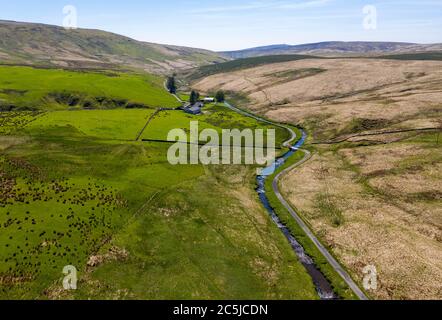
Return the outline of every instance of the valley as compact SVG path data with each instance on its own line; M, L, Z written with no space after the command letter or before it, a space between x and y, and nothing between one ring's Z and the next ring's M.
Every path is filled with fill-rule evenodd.
M57 26L0 20L0 300L355 300L436 300L442 298L442 223L441 198L442 64L440 44L419 44L399 42L325 42L295 46L278 45L223 52L138 41L106 31L87 29L68 30ZM264 169L257 164L174 164L167 155L174 143L200 152L210 138L200 134L207 128L215 136L227 130L275 130L277 159ZM77 290L63 289L64 267L73 266L78 272ZM376 270L377 288L365 288L367 268ZM247 139L239 137L240 160L244 160L246 149L256 149L258 142L243 146ZM197 141L170 139L171 130L178 130L185 136L198 135ZM224 147L215 138L213 147ZM204 149L206 155L220 154ZM269 149L264 142L260 150Z
M280 179L279 186L283 195L324 243L361 285L364 277L363 268L371 264L377 268L379 289L368 294L377 299L437 299L440 295L441 260L438 255L441 251L441 200L439 192L441 188L440 163L441 146L439 137L441 132L442 66L441 61L397 61L377 59L320 59L309 58L288 62L271 63L248 68L246 62L244 68L214 74L195 81L193 86L202 91L224 90L244 102L248 110L279 122L299 124L310 133L306 146L313 158Z
M34 87L34 83L15 80L13 76L21 77L24 72L49 84L54 76L59 90L73 89L81 97L105 96L120 78L108 75L10 67L2 67L3 74L9 73L7 86L27 92L20 98L4 94L5 102L21 107L32 105L35 111L2 111L2 135L0 141L2 199L0 209L1 241L0 298L5 299L181 299L191 297L197 299L220 298L317 299L313 284L282 235L268 218L253 192L255 168L250 166L171 166L166 159L168 145L135 139L147 120L157 110L153 107L159 102L173 106L177 102L150 75L142 90L120 94L116 91L107 99L126 99L145 104L141 109L104 104L88 110L80 103L71 107L63 101L46 103L47 91ZM256 128L264 126L255 120L241 116L222 106L209 106L202 118L185 114L181 111L165 111L158 114L144 131L143 138L165 139L170 128L188 126L193 119L218 130L231 127ZM63 291L61 286L62 270L65 265L75 265L80 275L79 289L74 292ZM75 87L76 77L95 79L91 84ZM135 83L146 78L122 73L123 78ZM277 128L277 141L286 141L287 132Z

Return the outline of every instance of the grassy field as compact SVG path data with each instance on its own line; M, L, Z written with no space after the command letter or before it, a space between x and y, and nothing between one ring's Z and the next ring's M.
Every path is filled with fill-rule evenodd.
M149 118L154 113L154 109L116 109L112 110L64 111L51 112L43 114L30 124L26 126L26 131L33 135L44 134L45 130L49 130L52 128L66 128L73 127L77 130L79 135L87 136L106 140L134 140Z
M264 125L251 118L242 116L221 105L209 104L205 106L203 115L193 116L180 111L164 111L157 115L151 122L144 132L142 138L149 139L166 140L169 130L177 128L182 129L186 132L190 132L190 121L198 121L200 131L204 129L214 129L220 133L224 129L237 129L241 130L246 129L276 129L276 144L279 148L283 142L289 138L287 130L281 128L268 125Z
M108 109L120 107L130 108L141 107L175 107L179 106L176 100L165 92L163 88L163 81L160 77L145 74L141 75L128 73L104 72L91 73L68 71L57 69L38 69L27 67L0 66L0 110L45 110L66 109L66 107L82 109L83 108L97 108Z
M45 111L25 112L0 112L1 129L0 136L0 299L61 299L65 298L92 299L266 299L317 299L313 283L284 238L259 204L254 188L255 167L251 166L232 166L170 165L166 159L168 144L134 141L154 109L72 110L49 111L45 106ZM163 138L172 127L187 127L190 120L199 120L205 126L215 128L257 128L262 126L249 118L243 118L221 107L209 106L204 116L189 116L177 111L164 111L150 123L143 135L148 138ZM65 265L74 265L79 271L78 291L68 293L62 289L63 269ZM43 92L32 89L26 99L39 105ZM19 86L18 79L13 88L30 88L31 84ZM85 77L108 77L101 75L78 74ZM280 132L278 140L283 140L285 133ZM145 93L145 102L152 98ZM61 71L42 70L49 73ZM131 100L131 93L124 95Z

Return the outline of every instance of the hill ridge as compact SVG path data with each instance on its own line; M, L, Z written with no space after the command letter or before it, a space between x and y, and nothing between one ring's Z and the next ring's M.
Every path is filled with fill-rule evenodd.
M386 54L395 54L412 53L434 51L442 51L442 44L421 44L406 42L369 41L324 41L320 42L294 45L284 44L262 46L233 51L223 51L219 53L233 59L272 55L303 54L310 54L326 56L341 55L363 55Z
M217 53L208 50L139 41L123 35L96 29L83 29L67 30L60 26L38 23L0 20L0 63L18 64L86 69L103 68L112 69L127 68L157 73L169 73L174 70L188 69L202 65L226 61L227 59L222 57Z

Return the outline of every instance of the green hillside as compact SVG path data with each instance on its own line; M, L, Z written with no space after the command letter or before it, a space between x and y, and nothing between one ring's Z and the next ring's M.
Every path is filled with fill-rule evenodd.
M76 108L84 108L93 109L97 108L106 109L121 107L127 108L148 107L175 107L180 104L163 89L163 78L152 75L110 72L79 72L56 69L39 69L28 67L22 67L0 66L0 110L38 110Z

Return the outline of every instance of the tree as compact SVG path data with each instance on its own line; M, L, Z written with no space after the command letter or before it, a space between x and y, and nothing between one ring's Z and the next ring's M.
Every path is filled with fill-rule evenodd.
M174 76L170 76L172 77L168 77L166 86L170 93L175 94L177 90L176 84Z
M191 104L195 104L199 99L200 95L199 93L193 90L192 89L190 96L189 101Z
M225 100L225 95L224 91L221 91L221 90L217 92L215 98L218 103L223 103Z

